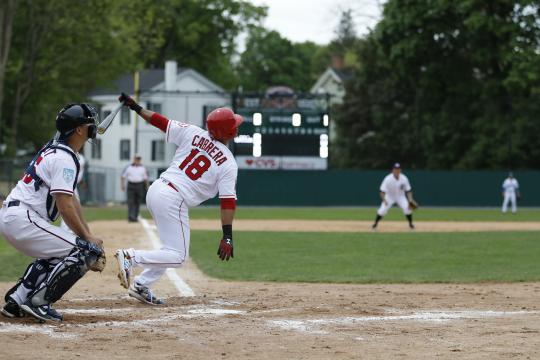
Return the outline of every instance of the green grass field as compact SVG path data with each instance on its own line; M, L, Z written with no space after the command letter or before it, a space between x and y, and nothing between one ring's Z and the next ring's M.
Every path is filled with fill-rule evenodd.
M396 234L374 233L279 233L235 232L236 258L227 263L218 261L216 253L220 232L217 228L215 232L192 231L191 255L201 269L211 276L226 279L268 281L336 282L344 283L449 282L506 281L540 281L540 276L540 232L470 233L404 233ZM371 220L376 209L360 208L239 208L237 219L288 219ZM434 209L425 208L416 213L416 220L437 221L540 221L540 209L521 210L517 215L503 215L496 209ZM0 281L13 281L20 275L30 260L19 253L0 237L0 260L4 265L0 271ZM126 209L122 207L107 208L85 208L85 215L88 221L101 220L126 220ZM219 207L204 207L191 210L190 216L195 219L210 218L219 218ZM386 219L403 219L399 209L393 209ZM142 215L149 219L149 211L143 210Z
M374 233L278 233L236 232L235 237L235 258L227 263L219 261L216 254L219 232L193 231L190 253L200 269L211 276L223 279L236 280L356 283L410 283L508 281L540 281L540 237L538 232L502 233L403 233L396 234Z

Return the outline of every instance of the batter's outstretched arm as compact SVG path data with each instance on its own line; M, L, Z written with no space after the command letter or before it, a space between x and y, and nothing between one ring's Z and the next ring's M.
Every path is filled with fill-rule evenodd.
M145 120L152 125L156 127L164 132L166 132L169 123L169 119L160 114L143 108L132 98L124 93L119 96L119 101L129 108L137 113L141 117Z

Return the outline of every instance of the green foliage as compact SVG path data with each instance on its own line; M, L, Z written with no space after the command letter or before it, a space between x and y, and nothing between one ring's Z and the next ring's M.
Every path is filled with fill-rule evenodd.
M269 31L259 27L255 27L250 30L246 45L246 49L241 55L238 70L241 86L248 91L263 91L272 86L283 85L288 86L298 91L308 91L315 82L320 73L319 71L311 71L311 69L320 70L320 66L315 66L315 56L321 47L311 42L295 43L283 37L276 31Z
M8 156L12 156L18 147L39 147L54 134L54 119L59 109L67 103L83 101L88 93L96 87L109 84L121 75L146 67L162 67L165 60L176 59L181 66L194 68L226 88L233 88L238 83L230 61L235 54L234 40L239 33L249 27L257 25L266 13L266 8L255 6L244 0L143 0L139 1L123 0L84 0L80 1L62 0L22 0L17 3L13 26L13 34L6 71L5 84L0 84L5 90L2 117L2 132L8 143Z
M266 14L266 8L255 6L247 1L241 0L162 0L158 1L148 1L155 6L164 8L158 13L164 24L161 34L164 42L157 48L156 56L149 61L147 65L157 67L162 67L165 60L176 59L181 66L194 68L206 76L228 89L234 88L237 82L230 59L236 54L235 40L239 33L251 27L259 25L261 20Z
M220 262L215 254L219 233L193 231L190 254L200 268L208 275L222 279L234 280L297 282L364 283L412 283L506 281L539 281L540 277L537 254L540 249L537 232L509 233L402 233L398 234L370 233L277 233L237 232L235 236L235 258L228 262Z
M339 135L336 165L346 167L384 167L396 160L404 162L411 168L501 168L508 167L531 168L540 166L538 155L540 151L540 140L532 134L540 132L540 124L537 120L538 106L540 59L540 16L538 2L497 0L486 2L471 0L452 1L448 0L438 1L417 0L405 3L400 1L390 0L385 5L383 19L365 40L357 44L356 51L361 65L356 72L355 81L349 84L345 103L335 118Z

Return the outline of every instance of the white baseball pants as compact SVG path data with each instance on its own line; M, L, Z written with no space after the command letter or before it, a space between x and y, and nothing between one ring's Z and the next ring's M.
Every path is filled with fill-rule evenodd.
M0 232L10 244L22 253L30 257L46 259L55 258L62 258L68 255L72 249L76 246L76 236L72 233L54 225L42 218L34 211L21 204L18 206L13 206L8 208L4 206L0 210Z
M386 202L382 202L380 207L377 211L377 214L381 216L385 216L389 210L393 205L397 203L397 204L402 210L405 215L410 215L412 212L410 208L409 209L409 204L407 198L403 196L397 199L393 199L388 197L385 198Z
M505 193L502 207L502 212L505 213L507 212L509 201L511 204L511 208L513 213L516 213L517 211L516 193Z
M180 195L176 190L169 186L167 181L158 178L149 188L146 198L146 204L151 213L156 225L158 234L162 243L161 249L157 250L141 250L129 249L128 252L133 260L133 265L145 268L143 272L134 279L138 284L149 287L162 277L167 268L171 268L180 267L185 261L189 253L190 237L189 217L188 209Z

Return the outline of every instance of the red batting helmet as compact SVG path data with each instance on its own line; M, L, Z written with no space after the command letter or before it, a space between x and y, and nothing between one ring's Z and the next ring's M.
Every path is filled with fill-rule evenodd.
M237 128L242 124L243 120L242 116L234 113L231 109L227 108L217 108L208 114L207 119L206 125L208 131L212 137L218 140L228 140L234 138L237 134Z

